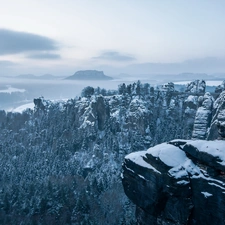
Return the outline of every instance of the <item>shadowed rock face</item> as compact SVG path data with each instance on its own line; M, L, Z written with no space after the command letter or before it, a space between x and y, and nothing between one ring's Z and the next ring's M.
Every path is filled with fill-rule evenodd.
M215 90L215 93L220 93L225 90L225 81L223 81L221 85L217 86Z
M168 143L164 143L151 148L149 150L129 154L125 159L123 166L122 180L125 193L136 205L136 212L137 224L147 225L151 224L156 225L179 225L183 224L192 225L196 224L200 225L225 224L225 141L194 141L176 140Z
M223 91L218 97L213 104L212 115L213 115L207 139L209 140L213 140L219 138L224 138L225 136L225 100L224 102L225 96L225 91Z
M194 126L193 131L192 138L197 139L205 139L207 134L207 129L209 128L212 117L212 111L214 99L211 95L211 94L207 92L207 93L204 94L204 96L200 96L198 100L199 102L199 107L197 110L195 117Z

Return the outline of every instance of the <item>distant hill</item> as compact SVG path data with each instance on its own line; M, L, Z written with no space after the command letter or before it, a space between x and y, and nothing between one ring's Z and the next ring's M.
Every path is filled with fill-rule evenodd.
M36 76L32 74L22 74L17 76L16 77L16 78L27 79L36 79Z
M51 80L52 79L56 79L57 77L53 75L49 74L45 74L41 76L36 77L39 79L47 79Z
M204 73L189 73L185 72L187 73L173 74L165 74L149 75L150 78L153 79L160 81L168 81L166 82L173 81L171 82L180 81L190 81L198 79L201 80L217 80L221 78L217 77L213 76L215 75L211 75Z
M31 74L24 74L16 76L16 78L23 79L33 79L48 80L57 79L60 78L53 75L49 74L45 74L40 76L38 76Z
M114 78L105 75L103 72L104 71L90 70L81 70L83 71L78 71L73 75L66 78L64 79L71 80L111 80Z
M221 78L225 79L225 73L215 73L211 75L215 76L217 78Z
M214 76L203 73L182 73L178 75L179 77L185 80L189 80L202 79L207 80L216 78Z

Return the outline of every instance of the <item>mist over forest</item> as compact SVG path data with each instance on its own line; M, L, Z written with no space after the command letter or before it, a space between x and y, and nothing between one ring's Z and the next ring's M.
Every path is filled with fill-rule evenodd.
M52 75L36 76L31 74L15 76L5 76L1 78L0 89L0 109L12 111L14 109L23 105L27 105L32 104L34 99L42 96L50 100L65 100L73 98L80 95L83 88L87 86L91 86L95 88L99 87L108 90L116 90L121 83L129 84L133 82L137 82L139 80L143 82L147 82L154 86L160 86L168 82L175 82L177 90L184 88L187 83L193 80L198 79L202 79L206 80L208 88L207 90L212 90L222 82L224 75L222 74L212 74L210 75L202 73L198 74L192 73L183 73L181 74L157 74L147 75L145 74L137 76L137 75L122 74L113 76L111 80L90 80L88 79L84 80L80 79L76 80L72 80L64 79L70 76L64 77L60 77Z

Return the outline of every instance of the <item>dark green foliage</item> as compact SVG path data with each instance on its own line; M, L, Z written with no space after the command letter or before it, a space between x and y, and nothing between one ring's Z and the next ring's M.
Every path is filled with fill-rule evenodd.
M82 97L91 97L94 93L94 88L90 86L85 87L82 91L81 94Z

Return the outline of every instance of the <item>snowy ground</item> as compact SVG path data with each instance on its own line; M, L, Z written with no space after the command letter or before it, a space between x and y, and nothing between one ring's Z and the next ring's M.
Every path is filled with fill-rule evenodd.
M21 113L25 110L29 108L32 109L34 109L34 103L28 103L26 104L25 104L10 110L9 111L20 113Z

